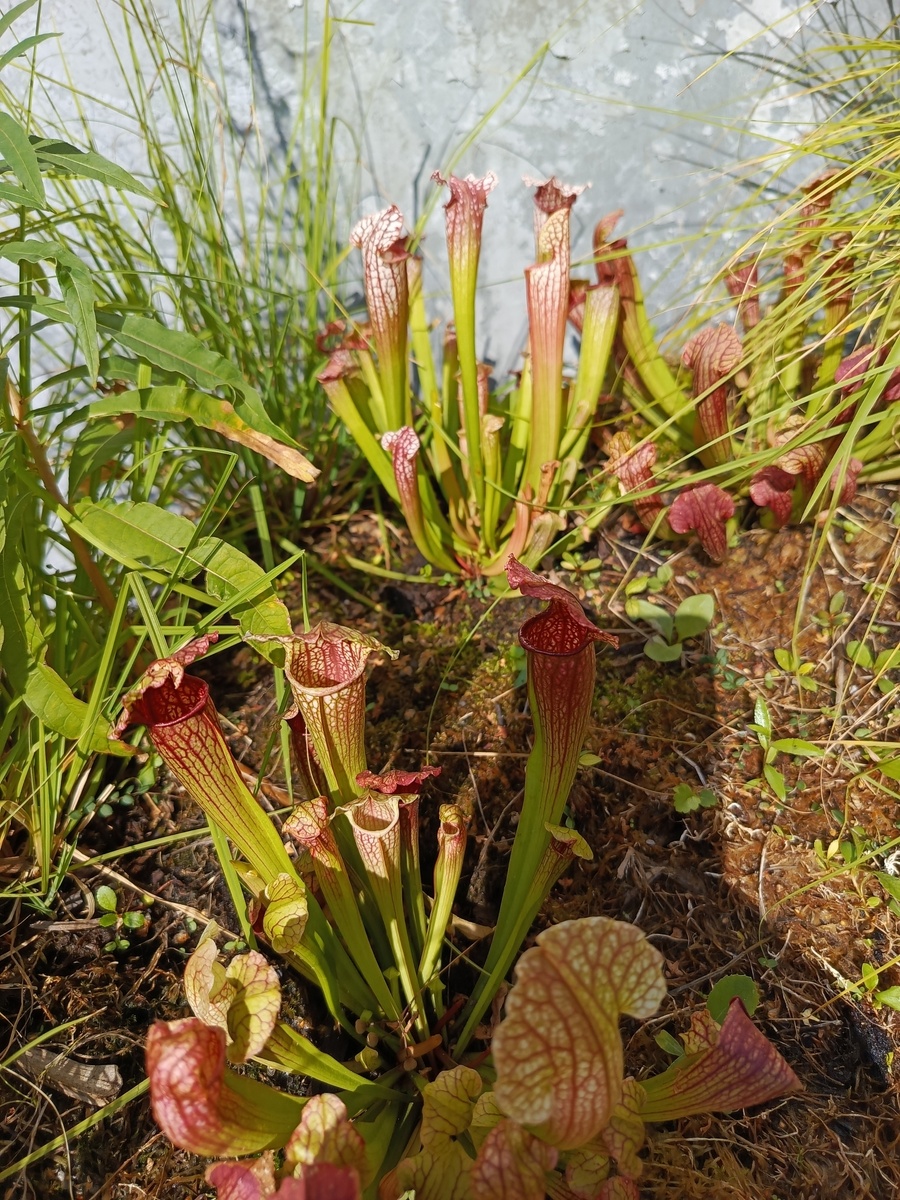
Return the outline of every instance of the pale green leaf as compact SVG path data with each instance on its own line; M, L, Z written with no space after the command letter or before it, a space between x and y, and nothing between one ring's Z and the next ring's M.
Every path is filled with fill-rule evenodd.
M881 651L878 655L875 661L875 671L882 672L895 669L900 667L900 647Z
M854 663L862 668L871 670L875 662L874 656L870 648L866 643L860 641L852 640L847 642L846 647L847 656Z
M117 908L118 900L116 893L112 888L106 885L101 885L96 890L94 894L97 905L107 913L115 913Z
M28 203L39 208L46 207L45 191L38 160L25 129L10 114L0 111L0 154L19 181L28 198Z
M135 753L134 749L121 741L109 739L110 728L108 723L98 719L85 739L85 729L88 713L88 705L77 698L57 672L44 663L37 663L29 672L24 692L24 700L30 710L49 729L72 741L81 740L83 747L97 753L108 753L125 756Z
M806 740L797 738L785 738L771 742L771 747L777 751L783 752L792 755L804 757L820 757L824 755L825 751L824 747L818 746Z
M153 192L122 168L95 151L84 151L66 142L32 137L32 144L39 161L56 169L56 173L78 178L91 179L118 190L131 192L155 200Z
M671 645L659 636L653 636L644 646L644 654L653 661L660 663L674 662L680 660L683 650L681 641Z
M715 607L714 597L709 594L697 594L686 598L679 605L675 613L674 622L677 635L680 640L697 635L705 631L709 626L713 618Z
M16 4L8 11L0 17L0 35L6 32L18 18L26 12L36 4L39 0L20 0L20 3Z
M797 664L795 657L787 650L783 648L776 648L774 651L774 657L777 664L783 671L791 671L796 670Z
M15 59L23 55L46 40L61 37L61 33L51 32L28 36L13 46L0 57L0 72Z
M732 1000L737 997L741 1000L748 1014L752 1016L759 1004L759 991L753 979L743 974L726 975L718 981L711 990L707 999L707 1009L713 1020L720 1024L724 1022Z
M269 458L289 474L305 482L312 482L319 473L293 445L291 438L281 430L277 439L250 426L240 417L231 402L182 386L160 386L111 394L91 406L89 416L114 416L129 413L163 421L190 421Z

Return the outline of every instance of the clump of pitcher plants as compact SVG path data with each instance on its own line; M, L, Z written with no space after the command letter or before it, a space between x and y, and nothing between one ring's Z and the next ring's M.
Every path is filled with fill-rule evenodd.
M389 495L400 507L416 546L427 562L445 572L500 574L510 553L533 566L566 523L565 507L577 478L608 367L619 308L616 288L574 284L570 277L570 211L583 189L551 178L534 186L536 261L524 271L529 333L521 370L510 386L491 390L490 367L479 361L476 340L476 296L483 221L488 199L497 182L495 175L442 178L437 172L433 178L451 193L444 210L454 322L444 334L442 360L436 365L423 295L421 258L411 250L402 215L396 206L366 217L355 226L350 241L361 251L368 322L348 328L343 321L329 327L321 341L330 358L319 378L338 417L344 422ZM579 336L578 360L570 370L563 360L569 322Z
M233 843L258 948L223 961L211 935L204 938L188 960L183 985L193 1016L152 1026L146 1059L155 1118L176 1146L218 1160L206 1173L221 1200L290 1200L425 1197L439 1200L636 1198L646 1124L705 1111L728 1110L764 1102L799 1087L796 1077L735 999L720 1025L707 1014L695 1017L679 1057L662 1075L638 1081L625 1073L619 1017L649 1018L666 995L662 956L633 925L594 916L547 928L519 958L502 1019L498 1012L501 989L548 891L575 857L592 857L584 838L560 822L582 749L595 683L595 644L616 640L589 622L576 598L510 557L506 570L511 587L547 605L521 627L535 735L505 888L487 956L471 973L468 995L448 996L448 967L470 958L471 947L450 934L467 837L466 813L454 803L441 804L433 870L424 872L417 817L439 770L372 772L365 761L365 664L374 653L391 653L370 636L326 622L298 636L253 636L272 658L280 647L295 706L288 715L300 787L307 793L283 825L290 851L244 782L223 738L207 684L187 671L215 638L211 634L151 666L127 698L118 729L143 723L160 755L194 800ZM315 983L348 1048L341 1058L328 1054L280 1017L280 984L273 958ZM316 1096L283 1091L240 1070L248 1062L315 1080Z
M611 240L612 218L597 225L594 241L599 284L617 290L621 313L613 348L625 396L648 435L637 443L631 431L621 430L610 439L608 468L646 529L668 538L694 533L714 562L725 558L729 533L740 510L754 505L764 526L775 529L829 511L853 498L861 470L896 451L896 402L900 396L900 352L880 343L866 303L854 293L854 258L847 213L832 215L834 199L852 180L852 170L827 170L802 188L780 259L773 264L760 254L742 259L727 271L723 282L736 305L738 330L728 321L703 327L685 343L676 368L663 357L646 316L637 272L624 240ZM679 470L657 472L657 442L661 435L680 462ZM683 473L693 458L704 470L697 479ZM669 490L677 493L668 505L660 493Z
M332 324L320 340L330 359L318 379L385 489L402 510L414 543L427 562L445 572L499 574L510 551L533 567L563 532L602 399L605 424L617 424L605 464L645 529L665 538L696 536L711 559L721 562L739 518L754 507L770 529L832 510L853 497L861 470L896 451L896 401L900 396L900 353L873 334L866 304L854 295L854 260L846 213L828 223L835 196L852 180L852 171L827 170L802 189L781 259L772 268L757 254L734 263L723 278L738 317L701 328L683 345L677 365L662 355L647 317L638 274L624 240L611 238L619 213L602 218L594 232L595 283L570 278L570 211L582 190L550 179L535 186L536 261L524 271L529 330L521 371L509 387L491 387L490 369L477 359L476 297L483 219L496 176L434 178L451 191L445 214L454 320L444 333L442 361L436 365L422 290L422 265L395 206L362 219L350 237L362 256L368 322ZM610 490L581 519L583 536L609 513L614 495ZM567 323L577 335L577 362L565 362ZM657 472L658 442L676 465Z

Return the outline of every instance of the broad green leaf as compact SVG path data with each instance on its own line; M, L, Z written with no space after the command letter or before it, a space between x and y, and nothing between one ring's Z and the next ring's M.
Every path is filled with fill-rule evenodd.
M764 697L760 696L756 700L754 706L754 724L764 731L768 738L771 734L771 719L767 703Z
M37 663L29 672L24 692L24 700L31 712L53 731L70 740L82 740L88 713L88 705L77 698L57 672L44 663ZM137 752L131 747L120 741L109 738L110 726L99 719L83 745L93 752L127 756Z
M90 383L96 384L99 367L99 351L97 341L97 330L94 310L95 298L94 286L89 272L80 262L76 268L57 261L56 275L68 310L76 327L77 337L84 357Z
M97 905L102 909L108 913L115 913L118 905L118 899L114 890L110 887L106 885L101 885L96 890L94 894Z
M763 768L763 773L766 780L772 790L780 801L784 802L786 798L786 784L782 772L767 763Z
M839 590L830 600L828 608L829 614L836 615L843 611L846 601L846 596L843 590Z
M680 660L683 652L683 646L681 641L671 645L658 635L656 635L647 641L644 646L644 654L653 661L660 663L674 662Z
M900 780L900 757L882 759L878 762L877 767L884 775L893 780Z
M134 423L123 428L114 420L87 422L80 431L72 447L68 473L69 495L75 495L83 481L103 468L116 469L123 456L129 449L134 441L137 432Z
M291 444L292 440L279 429L279 440L252 427L238 415L231 402L198 391L178 386L160 386L109 395L91 406L89 416L114 416L129 413L163 421L190 421L204 428L211 430L268 458L294 477L311 483L318 475L317 469Z
M0 510L4 544L0 557L0 661L16 693L23 693L28 681L29 671L39 650L40 634L33 614L25 602L27 592L24 567L20 557L22 523L33 511L30 496L18 495L8 501ZM0 468L8 466L10 459L6 456L0 459ZM3 470L0 469L0 490L3 484Z
M670 1033L666 1030L662 1030L654 1036L654 1040L659 1047L666 1053L673 1057L678 1058L684 1054L684 1047L682 1043Z
M885 891L896 901L900 904L900 877L895 876L883 871L876 871L875 874Z
M0 183L0 201L5 201L10 204L16 206L23 206L27 208L41 207L35 202L35 198L24 189L12 184Z
M710 991L706 1005L708 1012L716 1023L721 1025L725 1020L732 1000L738 997L751 1017L758 1007L760 998L757 986L751 977L742 974L726 975L718 981Z
M711 623L715 609L714 597L709 594L698 594L686 598L679 605L675 613L674 622L677 635L680 640L697 635L705 631Z
M75 326L79 344L84 355L90 380L95 383L99 368L99 352L97 342L97 327L94 309L95 293L89 269L76 255L60 242L28 239L0 244L0 256L14 262L51 260L56 263L56 274L67 310Z
M583 752L579 758L579 766L584 767L588 767L596 765L602 761L601 757L589 752Z
M61 37L61 33L51 32L30 35L12 47L0 57L0 72L15 59L23 55L46 40Z
M792 755L804 757L820 757L824 755L825 748L805 740L797 738L777 739L770 744L772 749Z
M29 203L41 209L46 206L45 192L39 163L26 131L10 114L0 111L0 155L18 179L29 199Z
M866 990L870 992L875 990L878 986L879 974L878 970L869 962L863 962L861 968L861 980Z
M774 657L777 664L783 671L796 671L798 663L794 655L789 651L783 648L776 648L774 651Z
M84 151L66 142L40 138L32 138L32 144L38 159L42 163L56 168L57 173L73 177L92 179L118 190L127 191L152 199L156 199L153 192L134 178L130 173L94 151Z
M882 672L900 668L900 647L881 651L878 655L875 661L875 671Z
M292 629L286 607L277 598L261 567L235 548L216 538L203 538L185 552L195 538L196 530L189 520L148 503L93 502L86 499L77 505L75 526L82 535L100 550L133 569L139 569L141 564L158 571L172 572L181 564L182 579L192 579L203 569L206 573L206 589L213 601L225 602L243 593L249 598L235 601L232 610L244 633L262 636L288 636Z
M553 926L538 935L535 946L520 957L506 1007L506 1016L495 1032L492 1047L497 1079L494 1093L503 1112L561 1151L583 1145L604 1130L622 1091L623 1053L618 1024L622 1013L647 1018L656 1011L666 992L662 956L634 926L600 917L590 917Z
M643 620L651 624L667 641L671 641L674 628L674 623L670 614L663 608L639 597L630 597L626 602L625 606L626 614L633 620Z
M873 998L880 1003L889 1007L896 1011L900 1011L900 986L895 985L886 989L875 992Z
M848 658L857 665L870 670L874 667L875 660L874 656L869 646L864 642L852 640L847 642L846 646L846 650Z

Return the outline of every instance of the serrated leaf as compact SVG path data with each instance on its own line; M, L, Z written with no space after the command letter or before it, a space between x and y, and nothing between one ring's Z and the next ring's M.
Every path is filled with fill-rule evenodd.
M147 921L147 917L145 913L137 911L128 911L123 914L122 919L123 926L130 930L135 930L143 928Z
M707 998L706 1007L713 1020L720 1025L724 1022L733 999L740 998L748 1015L752 1016L758 1007L760 998L757 986L751 977L742 974L726 975L718 981L711 990Z
M779 800L783 802L786 798L786 785L783 774L771 765L766 764L763 768L763 773L766 780L772 790Z
M804 757L822 757L825 753L825 749L803 739L795 738L777 739L770 744L773 749L792 755Z
M98 918L97 923L99 927L106 928L111 928L117 925L118 921L117 915L113 912L108 912Z
M125 743L109 737L111 730L108 723L98 719L91 731L85 736L89 705L77 698L57 672L43 662L31 667L24 691L24 700L31 712L49 729L68 739L81 742L83 749L93 752L125 756L134 755L136 751Z
M39 208L46 207L46 200L39 162L25 129L8 113L0 111L0 154L19 181L28 198L28 203Z
M118 900L117 896L114 890L107 885L101 885L96 890L94 894L97 905L107 913L115 913L117 908Z
M82 150L64 141L32 137L32 143L39 162L56 168L58 173L70 177L91 179L118 190L126 191L152 199L157 199L154 193L125 170L95 151Z
M600 917L590 917L553 926L538 935L536 946L521 955L506 1006L506 1016L495 1032L492 1048L497 1077L495 1092L498 1104L508 1116L561 1150L581 1146L606 1128L613 1108L620 1097L623 1073L623 1050L617 1024L622 1013L644 1018L653 1014L666 994L661 955L634 926Z
M266 457L294 477L310 483L320 474L304 455L294 448L288 435L279 429L277 438L253 428L240 418L231 402L198 391L178 386L159 386L150 388L111 394L92 405L89 413L91 417L130 414L141 415L153 420L182 422L188 421L217 433Z
M796 660L789 650L777 647L774 651L774 657L777 664L782 670L788 671L792 671L796 669Z
M696 636L708 629L713 617L715 609L714 597L709 594L697 594L686 598L679 604L674 617L675 630L680 639Z
M683 647L681 641L671 645L661 637L657 635L647 641L644 646L644 654L653 661L660 663L664 663L677 661L682 657Z
M865 642L855 641L847 641L846 648L847 656L855 664L869 670L874 666L875 659L870 648Z

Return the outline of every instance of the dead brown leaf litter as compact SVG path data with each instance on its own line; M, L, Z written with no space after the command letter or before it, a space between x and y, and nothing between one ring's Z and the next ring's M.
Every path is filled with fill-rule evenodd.
M900 1023L891 1008L873 1006L862 984L865 963L879 971L878 990L900 984L898 921L875 871L895 871L888 848L898 837L898 812L860 736L897 741L897 701L847 658L847 642L863 638L877 600L875 641L897 645L896 531L878 497L860 500L852 542L835 526L813 570L811 531L745 534L722 568L679 554L667 599L707 590L716 596L715 637L691 644L684 665L656 666L642 655L643 633L603 606L628 568L644 570L632 541L601 537L599 572L569 580L607 629L619 626L622 648L599 655L595 717L586 746L601 762L579 772L570 811L596 855L562 879L541 917L542 924L597 913L637 922L667 957L669 1004L656 1020L626 1027L627 1063L637 1073L666 1066L654 1035L681 1032L716 980L734 971L754 976L763 998L757 1017L805 1083L806 1092L747 1114L700 1117L652 1130L642 1189L648 1200L715 1196L738 1200L882 1200L900 1195L900 1119L893 1059ZM469 856L458 915L484 924L495 909L521 790L531 727L514 637L527 603L503 601L486 616L487 600L436 586L388 584L355 576L351 585L378 601L380 613L327 586L315 589L316 615L367 628L401 652L396 664L376 666L370 682L370 765L416 768L427 759L444 769L431 791L422 843L430 844L439 801L463 802L471 813ZM235 925L208 840L196 838L106 864L155 898L149 930L125 955L104 953L100 930L84 926L84 889L67 882L49 929L18 906L3 925L1 1007L9 1049L76 1016L89 1018L48 1044L84 1064L114 1064L127 1088L141 1080L142 1038L151 1019L184 1015L179 974L199 927L193 911ZM8 1183L9 1198L80 1195L86 1200L202 1196L202 1163L169 1147L155 1131L144 1098ZM91 1100L72 1101L48 1075L7 1074L0 1109L10 1163L92 1112ZM242 651L232 663L211 660L215 691L235 753L255 773L275 724L271 690ZM92 854L200 824L178 789L168 784L107 825L96 817L80 842ZM759 780L763 761L758 743L747 729L756 695L765 696L776 735L820 742L827 752L819 760L778 759L789 789L783 803ZM714 789L718 805L680 816L671 793L680 782ZM812 667L813 693L774 665L773 650L790 647ZM841 590L848 622L815 620ZM318 1023L317 1008L296 987L296 1019ZM277 807L284 780L274 759L269 774L269 802ZM793 641L795 611L805 576L804 612Z

